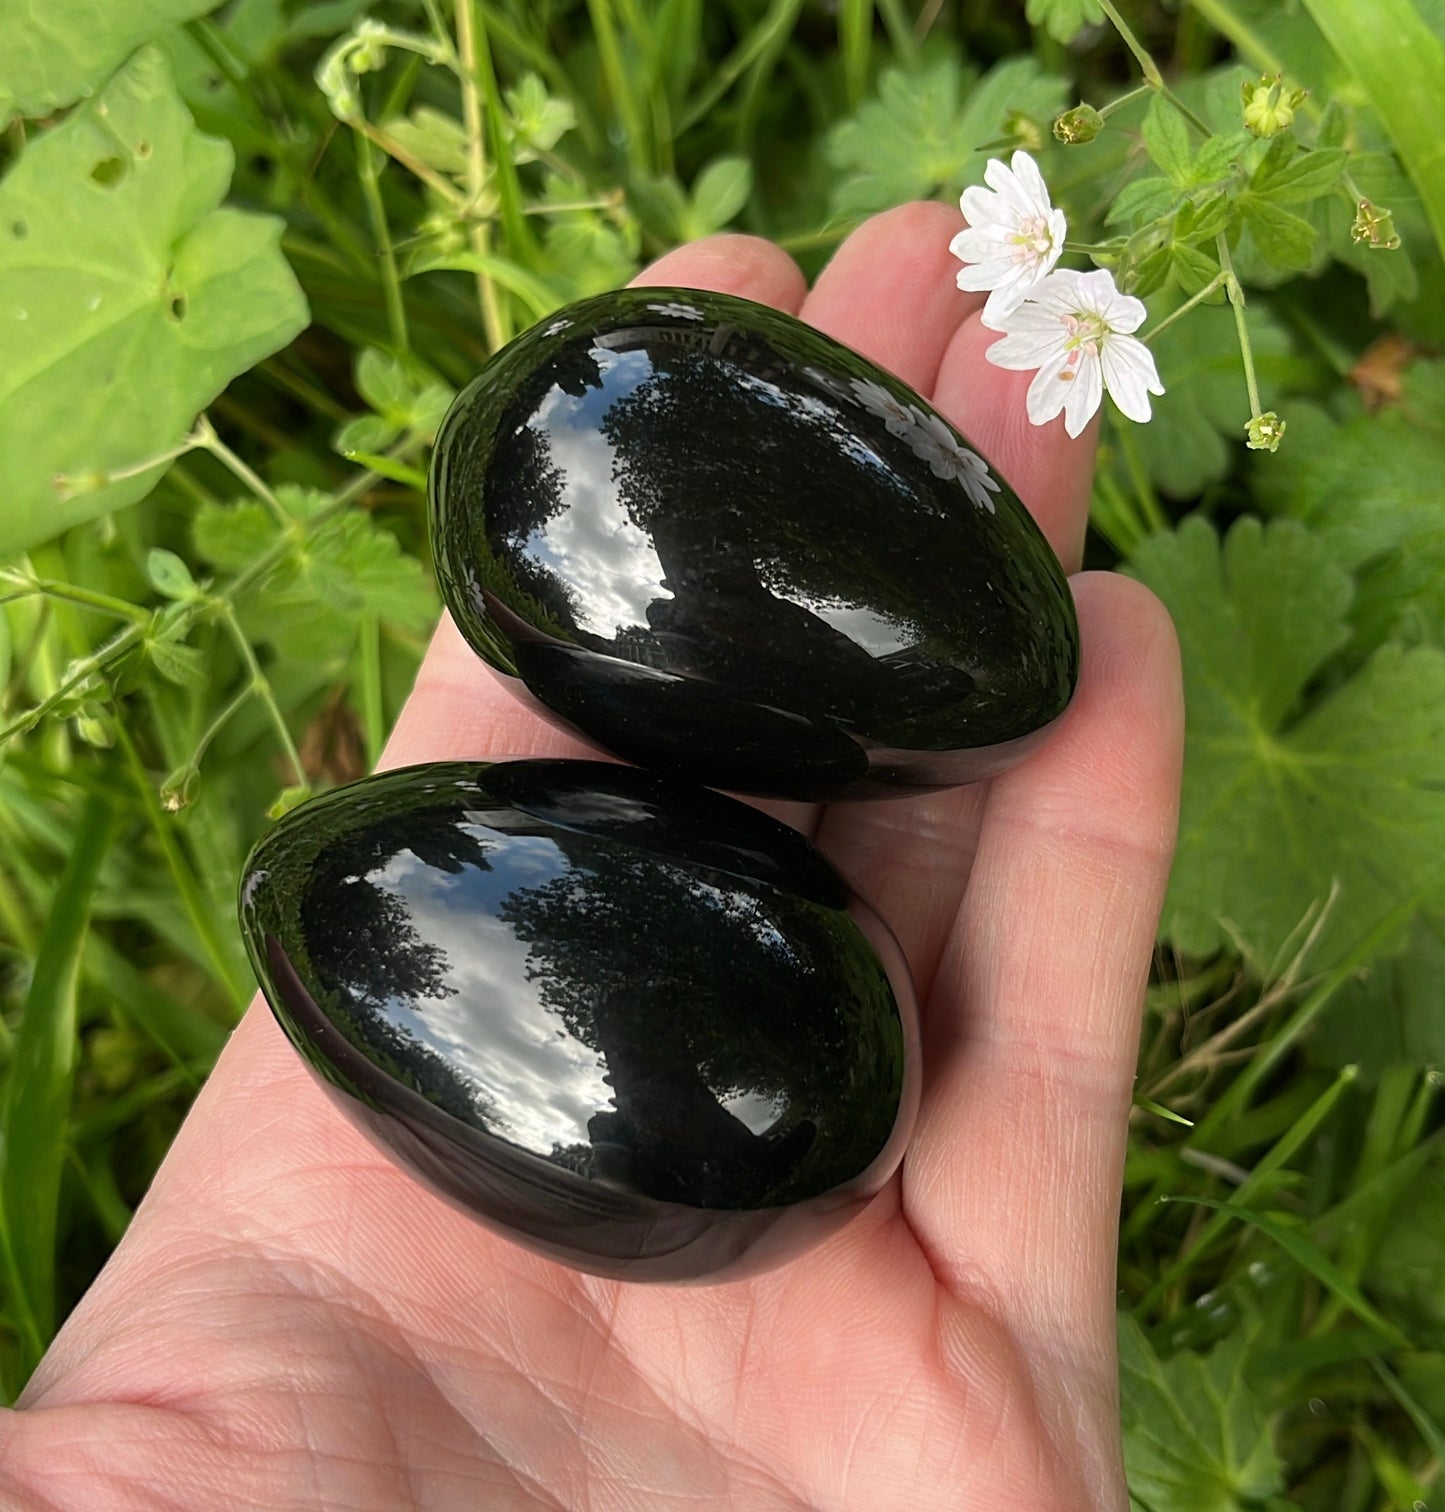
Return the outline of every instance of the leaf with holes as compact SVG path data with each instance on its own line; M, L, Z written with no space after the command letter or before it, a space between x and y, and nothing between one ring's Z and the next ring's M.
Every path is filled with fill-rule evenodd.
M126 3L122 0L0 0L0 35L5 41L0 53L0 124L16 114L40 118L82 97L102 83L138 47L171 26L215 10L220 0L146 0L146 4Z
M1205 955L1236 939L1261 970L1277 964L1299 924L1318 910L1337 881L1341 896L1309 959L1313 970L1334 965L1366 933L1399 907L1445 896L1445 652L1385 644L1352 676L1315 688L1349 637L1346 619L1353 588L1324 541L1294 521L1240 520L1221 544L1212 527L1197 516L1145 542L1132 559L1132 570L1162 598L1174 617L1182 648L1189 719L1178 850L1163 917L1162 934L1186 954Z
M115 77L104 92L26 148L0 187L0 559L27 548L73 525L136 501L153 487L161 469L143 465L179 443L199 412L236 376L290 341L308 320L304 298L278 247L280 221L221 207L233 166L230 146L197 133L159 51L146 48ZM139 468L138 475L106 484L106 475Z

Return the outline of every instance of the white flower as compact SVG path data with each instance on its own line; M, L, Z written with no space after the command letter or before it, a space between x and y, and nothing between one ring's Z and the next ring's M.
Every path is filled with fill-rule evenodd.
M1009 370L1038 370L1026 396L1030 422L1043 426L1062 411L1068 436L1077 438L1099 407L1106 389L1123 415L1140 423L1151 418L1149 394L1164 394L1150 349L1130 334L1140 326L1147 312L1141 300L1120 293L1110 272L1058 270L1049 275L1018 308L996 324L985 314L983 323L1006 334L985 353L990 363Z
M909 406L914 424L909 444L916 455L928 462L934 475L940 478L957 480L973 503L993 514L996 507L989 495L1000 491L1000 485L990 474L987 465L977 453L962 445L944 420L935 413L925 413L914 406Z
M1062 253L1068 225L1063 212L1052 208L1048 190L1036 164L1026 152L1015 151L1009 167L996 158L988 162L984 176L990 190L974 186L964 190L959 204L970 225L952 239L949 251L967 265L957 273L957 287L969 291L992 291L985 306L985 320L991 322L1002 318L1048 275Z
M889 432L898 437L906 437L916 424L914 409L902 401L882 385L872 381L854 377L849 383L857 398L869 412L883 419Z

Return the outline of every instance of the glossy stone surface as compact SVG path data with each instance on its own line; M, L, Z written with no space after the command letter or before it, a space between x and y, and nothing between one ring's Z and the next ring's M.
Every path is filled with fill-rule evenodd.
M515 1240L577 1267L634 1280L720 1279L776 1264L832 1232L882 1187L901 1158L917 1106L917 1023L907 968L892 936L805 839L739 802L639 770L592 762L526 761L419 766L357 782L292 811L255 848L242 883L241 922L254 967L281 1026L352 1119L435 1189Z
M611 293L570 307L507 346L460 396L439 432L431 480L435 556L446 601L469 643L543 713L628 760L718 787L797 797L874 796L979 779L1024 756L1068 704L1078 671L1077 629L1070 592L1054 554L1013 492L924 401L887 373L790 316L729 296L655 287Z

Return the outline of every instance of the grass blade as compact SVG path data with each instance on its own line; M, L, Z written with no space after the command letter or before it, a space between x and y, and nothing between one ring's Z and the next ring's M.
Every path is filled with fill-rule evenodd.
M1445 98L1445 45L1410 0L1304 0L1305 7L1340 59L1352 70L1369 100L1386 127L1403 164L1418 187L1441 249L1445 252L1445 141L1439 129L1439 106Z
M21 1345L21 1371L27 1375L42 1355L55 1327L55 1246L58 1196L65 1157L73 1074L76 1061L76 989L91 902L110 838L112 813L107 797L95 792L83 812L41 941L17 1036L6 1096L0 1111L0 1260Z
M1195 1196L1170 1196L1160 1201L1201 1206L1241 1220L1253 1226L1270 1238L1362 1322L1383 1336L1396 1348L1409 1349L1409 1342L1397 1327L1382 1315L1347 1277L1303 1234L1267 1216L1229 1202Z

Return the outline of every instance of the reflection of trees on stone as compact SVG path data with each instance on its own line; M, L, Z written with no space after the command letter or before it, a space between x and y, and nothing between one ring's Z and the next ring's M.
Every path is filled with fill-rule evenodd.
M560 836L557 843L575 861L571 869L540 886L514 889L498 912L529 945L528 976L570 1033L605 1060L615 1108L594 1116L589 1127L598 1175L616 1174L650 1195L711 1206L747 1206L771 1200L795 1179L825 1188L862 1170L888 1136L901 1068L890 990L871 955L838 931L839 917L796 898L752 893L721 873L712 882L654 857ZM753 1133L724 1103L746 1095L754 1109L772 1104L777 1120L762 1134ZM841 1156L858 1160L851 1171L831 1174Z
M475 547L485 563L484 585L513 611L540 628L572 640L578 634L572 590L562 578L525 549L528 541L565 510L564 476L554 460L550 438L544 428L527 422L541 405L551 382L530 385L508 412L523 419L506 418L499 426L485 497L485 529L475 531ZM502 548L505 564L494 555L493 542ZM558 385L570 394L572 387L565 383Z
M443 950L419 937L404 897L374 876L386 865L409 852L425 867L457 875L467 866L490 871L486 841L455 824L439 824L423 815L381 817L356 829L330 847L314 873L302 904L311 963L324 979L358 1002L380 1007L392 998L412 1002L449 997L455 992L443 979L447 964Z
M378 873L409 854L425 869L459 876L466 867L491 871L490 841L454 823L421 812L380 817L347 833L323 851L301 905L310 968L327 989L326 1012L340 1030L386 1073L461 1120L485 1127L495 1106L483 1088L393 1016L399 1003L408 1011L423 1012L426 1003L456 995L445 979L450 963L443 948L422 938L412 918L404 889L380 880Z
M725 360L685 349L654 356L657 374L611 408L602 425L617 451L616 483L629 517L652 536L672 598L656 600L648 615L670 670L716 679L752 697L878 735L932 706L954 708L976 694L970 667L988 662L991 617L976 613L979 597L988 591L989 552L955 562L939 605L920 604L920 546L937 560L958 559L959 533L949 512L910 490L887 461L889 447L907 448L876 426L880 461L867 459L846 412L799 387L785 363L752 353L747 371ZM911 672L903 678L815 611L830 606L863 608L893 627ZM944 642L939 627L985 621L967 647ZM908 530L889 530L889 511L902 509L914 520Z

